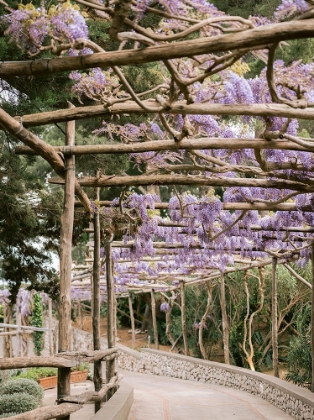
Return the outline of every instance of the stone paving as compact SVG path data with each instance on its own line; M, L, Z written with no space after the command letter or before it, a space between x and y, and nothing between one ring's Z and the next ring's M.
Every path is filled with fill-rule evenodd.
M292 420L290 416L259 397L238 390L217 385L205 384L177 379L137 373L126 371L121 371L124 377L123 381L134 387L134 402L128 420L229 420ZM83 409L71 415L71 420L89 420L94 412L94 404L86 404ZM94 388L92 382L86 381L85 383L71 384L71 394L77 394ZM56 388L45 391L44 405L54 404L56 397Z
M134 402L128 420L223 420L290 420L293 418L261 398L238 390L217 385L197 383L178 379L161 377L152 375L146 375L135 373L123 372L125 382L134 387Z

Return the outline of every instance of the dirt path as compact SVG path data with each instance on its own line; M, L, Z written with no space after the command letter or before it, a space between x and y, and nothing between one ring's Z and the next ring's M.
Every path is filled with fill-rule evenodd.
M117 331L117 339L119 343L125 346L132 348L132 333L131 329L127 328L119 328ZM72 324L74 328L78 328L88 332L92 333L92 320L90 315L85 313L81 318L77 318L75 322ZM138 333L135 337L135 349L137 350L148 346L148 337L147 333ZM107 334L107 319L105 318L101 318L100 329L101 338L102 337L106 338ZM166 346L160 345L158 349L165 351L169 351L172 346ZM150 346L153 348L153 344Z

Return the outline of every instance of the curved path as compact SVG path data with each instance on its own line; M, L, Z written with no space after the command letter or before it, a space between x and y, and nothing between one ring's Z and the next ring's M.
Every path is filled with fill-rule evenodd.
M218 385L208 384L152 375L135 373L126 371L121 371L124 377L124 381L134 387L134 402L128 420L249 420L290 420L293 418L259 397L240 391Z

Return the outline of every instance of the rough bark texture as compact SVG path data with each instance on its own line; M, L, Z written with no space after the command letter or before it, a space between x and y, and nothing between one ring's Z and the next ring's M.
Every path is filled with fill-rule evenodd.
M100 341L100 221L98 208L94 214L94 250L93 273L93 300L92 315L93 337L93 346L94 350L100 350L101 346ZM96 392L100 391L102 387L102 361L94 361L94 384ZM95 401L95 414L101 407L101 400L97 400L99 401ZM99 191L97 191L97 199L99 199Z
M233 34L208 37L177 42L148 47L144 49L138 49L99 53L75 57L68 57L49 59L41 59L29 61L0 63L0 77L7 79L16 76L20 76L25 77L39 75L47 75L61 72L98 67L104 68L114 66L133 65L177 58L197 56L196 55L227 52L237 50L243 48L247 49L264 48L271 43L294 39L308 38L314 36L314 19L307 19L260 26L256 28Z
M253 203L255 204L247 203L242 203L224 202L223 205L223 210L259 210L264 211L262 210L285 211L294 211L299 210L295 203L278 203L280 204L274 203ZM155 203L155 209L168 209L168 203ZM112 201L100 201L98 205L108 207L112 205ZM308 212L312 212L313 210L311 206L304 206L301 211ZM82 206L81 202L76 201L75 206Z
M304 192L310 192L314 191L314 184L310 181L301 182L284 179L265 179L233 178L223 178L215 177L207 178L203 176L168 175L157 175L121 176L104 176L100 178L83 178L79 181L81 186L92 187L114 187L131 186L160 185L176 185L221 186L228 187L232 186L245 187L255 187L288 189ZM48 181L54 184L62 184L65 182L61 179L55 179L53 178Z
M71 279L72 259L71 255L72 251L72 240L74 217L74 202L75 180L75 158L73 156L65 159L66 176L65 177L64 203L63 212L61 218L60 249L60 287L59 312L59 328L58 353L66 352L71 350ZM59 368L58 373L58 387L57 391L58 399L70 394L70 368ZM68 122L66 129L66 144L70 146L75 144L75 122ZM68 420L69 416L65 415L64 419Z
M187 338L186 320L185 303L184 283L183 281L180 281L180 289L181 309L181 315L182 331L184 346L184 353L187 357L189 354L189 350Z
M250 106L238 104L236 105L210 104L186 104L186 102L180 101L172 103L167 112L168 114L198 115L246 115L251 116L296 118L309 120L313 120L314 116L314 112L313 108L299 109L291 108L290 106L281 104L250 104ZM134 101L124 101L126 102L113 104L108 107L101 105L79 107L72 109L62 109L54 111L30 114L22 116L24 127L31 127L88 118L94 118L101 116L129 113L141 114L146 113L154 113L153 108L160 109L160 104L156 101L143 101L144 105L149 106L152 111L145 110ZM17 121L22 117L14 117ZM276 143L272 140L271 143Z
M230 364L229 347L229 325L227 315L226 306L225 289L225 285L224 276L225 275L221 274L220 291L220 301L222 317L223 343L224 356L224 360L226 364Z
M207 360L207 356L205 348L203 342L203 333L204 327L206 323L209 312L212 299L212 290L208 281L206 284L208 294L206 307L205 312L200 322L199 329L199 343L200 351L202 355L203 359Z
M42 407L41 407L31 411L16 415L17 416L10 417L10 419L17 420L47 420L52 419L57 417L60 418L64 418L69 417L69 415L81 409L83 406L80 404L62 403L64 404Z
M109 391L116 389L121 378L118 376L116 376L111 379L109 383L103 386L98 392L92 391L88 391L83 393L79 395L71 396L66 397L62 399L62 402L70 402L84 404L92 401L101 403L101 402Z
M151 151L180 150L189 150L218 149L249 149L247 148L262 149L289 150L308 151L314 151L314 147L305 147L287 140L266 140L260 139L214 138L205 138L195 139L184 139L179 142L175 142L171 140L147 141L147 142L124 144L112 144L75 146L72 148L58 146L54 146L54 150L66 155L70 152L76 155L95 154L112 154L139 153ZM29 147L25 146L18 146L14 149L16 154L36 155L35 151ZM313 117L314 120L314 112Z
M132 299L129 293L128 295L128 300L130 316L131 323L132 337L132 347L134 350L135 346L135 324L134 313L133 308Z

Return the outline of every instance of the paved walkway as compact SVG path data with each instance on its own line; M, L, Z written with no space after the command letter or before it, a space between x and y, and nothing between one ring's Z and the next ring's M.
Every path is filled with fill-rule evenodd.
M134 387L134 402L128 420L255 420L292 420L290 416L259 397L237 390L217 385L203 384L196 382L144 374L122 371L124 377L123 381ZM86 404L83 409L71 415L71 420L89 420L94 412L94 404ZM93 387L92 382L88 381L84 383L72 384L71 389L71 394L79 394ZM45 391L44 405L54 404L56 397L56 389Z
M205 384L177 379L148 375L127 372L123 372L125 382L134 387L134 402L128 420L248 420L288 420L293 418L282 411L259 397L240 391L234 389L216 385Z

